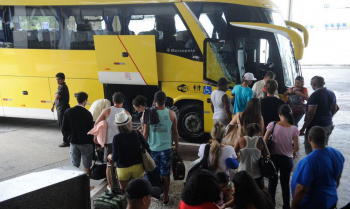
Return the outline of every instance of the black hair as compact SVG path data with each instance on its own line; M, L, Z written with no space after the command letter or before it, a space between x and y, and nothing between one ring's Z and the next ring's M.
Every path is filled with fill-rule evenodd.
M117 104L121 104L124 103L124 95L120 92L115 92L112 97L113 102Z
M287 117L288 123L290 123L292 125L296 124L294 122L293 113L291 109L288 104L282 104L284 105L280 105L278 109L278 114L279 114L285 117L286 119Z
M165 106L170 107L174 106L174 100L170 97L166 97L166 99Z
M326 132L323 127L317 126L313 126L309 131L309 137L310 137L312 142L318 145L326 146Z
M248 103L245 109L242 114L240 119L240 123L245 127L249 124L254 123L260 123L261 117L261 106L260 99L256 98L252 98Z
M266 193L261 190L258 186L255 181L247 171L240 171L235 174L233 179L233 183L235 188L234 199L234 207L232 208L246 208L250 205L254 205L257 209L268 209L275 208L271 197Z
M88 94L84 92L79 92L78 94L77 92L76 99L77 97L77 101L80 105L81 104L86 100L88 99Z
M147 104L147 98L141 95L139 95L132 101L132 105L133 105L137 107L141 105L141 106L145 106L146 108Z
M63 79L61 80L65 80L65 74L60 72L61 73L57 73L56 76L57 77Z
M265 88L266 86L266 91L270 94L274 94L278 87L278 84L276 80L268 80L266 83Z
M218 172L217 174L216 172L216 177L218 181L219 184L225 184L229 182L229 180L227 174L224 172Z
M261 133L261 129L260 125L256 123L251 123L253 124L249 124L246 128L247 132L247 134L249 137L253 137L254 135L259 133L260 131Z
M265 78L275 79L273 78L275 78L275 74L271 71L269 71L265 74Z
M301 82L304 87L304 78L301 76L297 76L295 80L297 80Z
M206 170L199 170L192 176L190 178L186 183L181 195L182 200L188 205L197 205L201 204L205 202L216 202L220 200L220 188L218 182L216 178L210 171Z
M325 83L324 78L320 76L314 76L311 80L314 84L316 87L323 87Z

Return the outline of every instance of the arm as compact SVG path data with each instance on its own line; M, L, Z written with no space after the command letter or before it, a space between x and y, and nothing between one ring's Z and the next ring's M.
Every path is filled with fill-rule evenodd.
M333 115L333 116L338 112L340 108L339 107L337 104L337 102L334 106L332 111Z
M265 131L265 126L263 117L261 115L260 123L261 131L260 136L264 136L263 135Z
M151 151L149 149L149 145L142 134L138 132L136 132L140 138L140 142L141 142L143 147L148 151Z
M226 115L226 117L227 121L231 121L232 117L232 112L230 110L230 103L228 95L225 94L222 98L223 104L224 104L224 108Z
M293 139L294 144L293 153L296 153L299 149L300 148L299 143L299 136L294 136Z
M306 127L308 127L312 121L315 115L317 108L317 106L309 106L308 109L307 115L305 117L305 121L303 126L301 130L300 131L300 135L304 135L304 134Z
M175 153L178 154L178 142L179 138L177 124L177 118L175 114L171 109L170 112L170 117L172 121L173 125L172 126L172 142L175 142Z
M211 100L211 109L214 114L214 106Z
M253 97L256 98L257 96L257 92L256 94L257 90L257 82L255 83L254 84L252 88L253 92Z
M269 137L271 133L271 131L267 129L264 137L264 141L266 142Z
M298 183L295 189L294 195L292 203L292 209L297 209L299 204L304 198L308 190L308 187L306 187Z
M286 97L290 92L291 89L289 89L285 91L283 95Z
M145 140L148 141L149 136L149 132L150 128L149 124L144 124L144 128L143 135Z
M100 122L107 119L110 113L110 109L108 108L107 108L103 110L102 111L100 115L95 122L94 126L95 125L96 125Z
M238 139L234 146L234 147L236 154L238 154L241 148L240 145L241 141L245 138L243 137L242 137Z
M301 98L307 101L309 98L308 92L307 91L304 93L297 91L296 90L295 94L301 97L303 97Z
M231 120L230 125L238 124L239 122L239 118L241 114L241 112L238 112L238 113L234 115L233 119Z

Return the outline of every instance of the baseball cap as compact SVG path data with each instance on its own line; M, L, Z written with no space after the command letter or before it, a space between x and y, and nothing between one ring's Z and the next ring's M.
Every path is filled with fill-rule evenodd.
M146 196L150 195L155 196L159 196L161 193L161 189L156 187L152 187L152 185L147 180L143 179L134 179L128 183L128 185L126 189L126 194L128 199L141 199Z
M155 100L159 102L162 101L166 101L166 95L163 91L159 91L155 93L154 98Z
M246 73L244 76L245 80L251 81L252 80L257 80L252 73Z
M230 83L226 78L223 77L219 79L217 85L220 86L226 85Z

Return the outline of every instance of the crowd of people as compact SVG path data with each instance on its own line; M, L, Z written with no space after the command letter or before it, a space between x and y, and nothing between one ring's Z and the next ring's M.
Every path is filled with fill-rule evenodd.
M293 87L284 92L282 100L278 96L278 85L273 72L267 72L263 80L255 82L253 89L249 87L256 79L252 73L246 73L243 78L243 83L234 87L232 91L232 99L226 94L229 82L224 78L219 79L217 89L211 93L211 105L214 123L211 134L211 143L201 145L198 154L200 159L208 155L207 167L196 171L187 181L181 195L180 209L243 208L275 208L276 189L279 177L282 190L283 208L335 208L338 200L336 189L339 185L345 159L340 152L328 146L328 139L334 128L332 118L339 109L334 93L326 88L323 77L316 76L311 79L311 85L314 91L309 97L303 77L298 76ZM70 146L71 164L79 168L82 158L84 171L89 173L96 144L103 147L104 161L108 164L106 174L108 183L107 192L113 192L113 182L116 175L119 182L120 189L127 193L129 208L148 208L151 202L151 196L158 198L162 190L162 201L164 206L170 203L169 193L172 156L178 154L177 110L165 93L161 91L155 93L152 107L147 107L147 99L140 94L132 102L134 109L142 114L140 127L133 131L132 118L129 112L123 108L124 98L122 92L115 92L112 98L113 106L107 107L105 101L101 101L103 108L99 108L99 114L89 112L85 107L88 101L88 96L84 91L76 94L78 104L74 107L69 107L69 93L63 73L57 73L56 80L59 85L55 100L59 123L63 136L63 142L60 147ZM161 190L143 179L145 172L142 155L142 149L146 150L152 158L156 166L153 172L161 178ZM258 164L261 157L270 157L279 175L269 179L267 187ZM307 156L299 162L290 182L294 159L300 147L299 135L305 135L304 145ZM298 125L305 114L305 121L299 132ZM207 146L210 146L209 155L205 154ZM88 135L92 130L95 130L93 135ZM267 142L272 143L268 148Z

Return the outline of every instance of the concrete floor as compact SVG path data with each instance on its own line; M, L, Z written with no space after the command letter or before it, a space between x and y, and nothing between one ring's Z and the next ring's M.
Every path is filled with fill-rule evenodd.
M0 155L0 181L4 181L11 178L27 174L33 172L45 170L70 164L69 148L60 148L57 146L62 140L61 134L59 130L56 122L52 121L12 118L6 118L0 117L0 142L2 145ZM343 206L350 201L350 152L347 151L350 146L350 83L350 67L303 67L303 71L306 87L310 88L310 79L315 75L319 75L325 77L327 87L336 93L340 110L334 118L334 122L336 126L330 139L329 145L340 150L346 158L343 174L338 192L339 198L338 206ZM186 161L186 165L197 158L198 146L180 145L180 151L184 160ZM172 183L171 191L172 195L171 205L165 208L177 208L183 186L183 182L180 181ZM276 197L277 201L277 208L281 208L281 194L279 191ZM295 160L295 165L305 155L303 150L299 152L299 158ZM163 208L159 202L153 202L151 208ZM101 181L95 181L91 180L91 185L96 186L101 185ZM303 142L304 138L300 136L300 141ZM312 93L311 88L308 93Z

